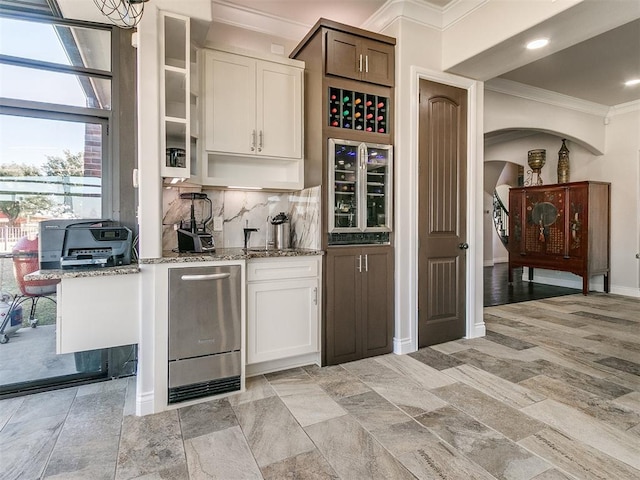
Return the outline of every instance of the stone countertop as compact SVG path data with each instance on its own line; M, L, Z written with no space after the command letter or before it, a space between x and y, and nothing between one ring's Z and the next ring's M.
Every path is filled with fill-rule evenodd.
M68 278L94 277L112 275L119 275L139 273L139 264L132 264L123 266L110 267L63 269L55 269L39 270L25 275L25 280L31 281L34 280L56 280Z
M251 248L247 250L240 248L218 248L212 253L179 253L170 251L164 252L162 258L154 258L140 259L138 264L133 264L124 266L91 268L59 269L39 270L26 275L25 280L33 281L38 280L56 280L68 278L95 277L111 275L119 275L140 273L140 264L149 264L184 263L210 261L246 260L253 259L321 255L325 254L322 250L302 249L277 249Z
M271 258L322 255L325 253L321 250L305 249L278 249L250 248L246 250L242 248L216 248L215 252L209 253L181 253L170 251L163 252L162 258L153 258L141 259L139 263L146 264L183 263L193 262L212 261L246 260L260 258Z

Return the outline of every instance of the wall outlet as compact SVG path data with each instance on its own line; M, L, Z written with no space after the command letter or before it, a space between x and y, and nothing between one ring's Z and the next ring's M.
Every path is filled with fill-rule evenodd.
M217 232L219 232L223 230L223 217L221 216L215 216L213 220L213 230Z

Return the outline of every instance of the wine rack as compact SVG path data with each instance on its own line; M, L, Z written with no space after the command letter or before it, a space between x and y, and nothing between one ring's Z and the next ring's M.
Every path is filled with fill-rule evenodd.
M332 127L356 130L365 132L388 133L388 113L389 101L388 97L369 94L351 90L329 87L329 112L328 125Z

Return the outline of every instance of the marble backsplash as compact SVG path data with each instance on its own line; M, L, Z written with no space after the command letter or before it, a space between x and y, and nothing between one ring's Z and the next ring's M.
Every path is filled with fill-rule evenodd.
M207 225L207 230L213 234L216 247L225 248L242 247L244 243L243 230L246 226L259 229L251 234L249 247L264 247L267 242L267 234L272 241L268 217L272 217L281 212L287 213L290 219L291 246L297 248L320 249L320 187L315 187L296 192L275 192L202 189L212 202L212 217L222 217L223 231L213 231L213 219ZM175 230L182 220L188 220L190 216L191 201L178 198L180 193L201 190L196 188L171 188L163 190L163 250L171 250L177 248L177 239ZM194 204L196 217L198 221L208 215L208 206L206 202L196 200Z

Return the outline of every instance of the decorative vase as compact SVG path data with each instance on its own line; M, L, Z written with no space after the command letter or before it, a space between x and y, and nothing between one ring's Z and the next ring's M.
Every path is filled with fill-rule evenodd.
M528 151L528 164L531 169L528 176L527 181L525 181L525 185L540 185L543 183L540 174L542 168L546 162L546 149L536 149ZM535 176L535 183L534 180L534 174Z
M569 149L567 148L565 143L566 139L562 139L562 145L558 153L558 160L557 169L558 183L568 183L569 181L570 166L569 157Z

